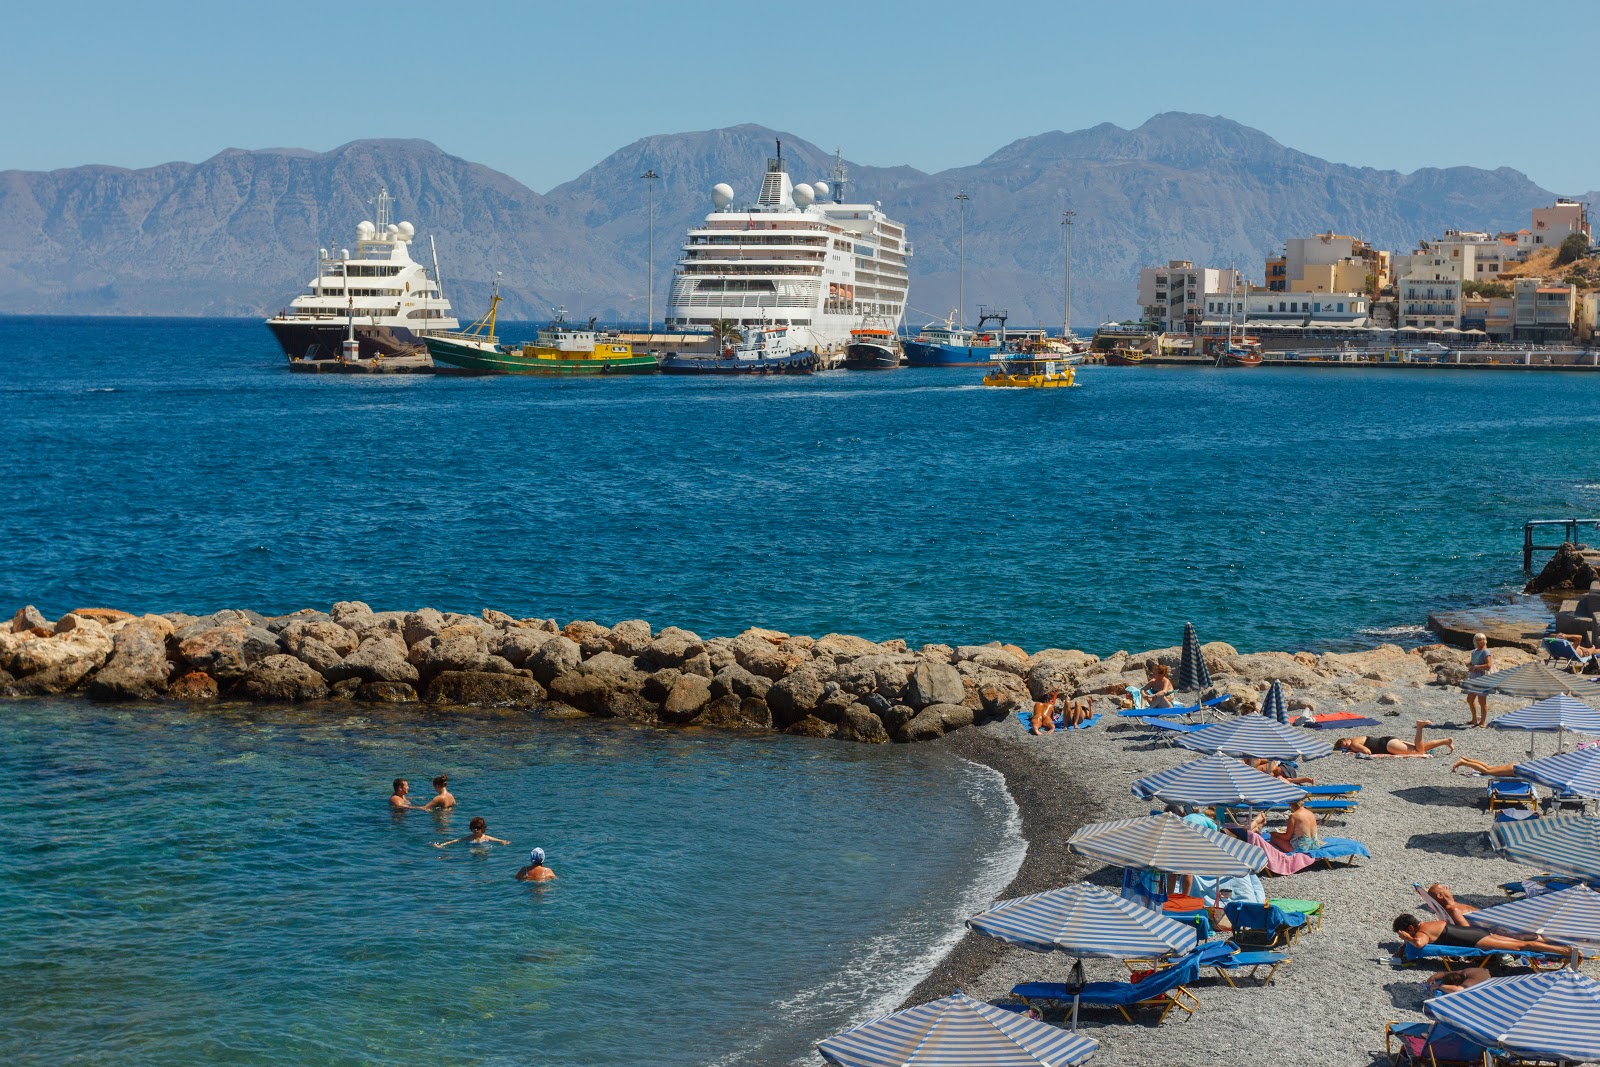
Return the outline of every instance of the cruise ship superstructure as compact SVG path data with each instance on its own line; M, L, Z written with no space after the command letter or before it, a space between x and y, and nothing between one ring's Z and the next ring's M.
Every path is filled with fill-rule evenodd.
M393 200L383 190L376 200L376 220L358 223L354 250L319 250L316 276L288 308L266 321L294 369L345 369L336 365L350 362L343 343L352 335L359 344L359 364L417 362L422 370L431 365L423 346L429 334L458 330L459 324L440 289L436 256L432 273L409 254L416 230L410 222L391 222Z
M793 184L778 144L778 154L769 160L756 202L736 209L734 189L720 183L712 189L713 209L700 227L690 230L673 278L665 321L670 329L705 330L718 320L729 320L743 329L769 325L788 326L792 348L841 358L854 329L869 321L897 330L904 316L908 284L906 262L913 252L902 225L886 217L877 203L844 203L847 178L841 158L837 160L829 182Z

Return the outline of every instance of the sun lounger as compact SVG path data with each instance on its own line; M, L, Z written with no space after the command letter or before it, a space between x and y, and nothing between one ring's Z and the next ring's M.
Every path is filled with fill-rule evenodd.
M1267 857L1267 871L1275 875L1284 876L1296 873L1314 864L1317 859L1302 853L1287 853L1275 847L1260 834L1253 831L1245 831L1241 828L1234 828L1233 832L1250 843L1262 849Z
M1373 718L1352 713L1329 713L1312 717L1308 720L1296 720L1294 725L1308 728L1345 730L1365 726L1380 726L1379 720Z
M1287 913L1305 915L1309 929L1320 929L1323 912L1323 903L1318 901L1290 898L1269 898L1269 905L1276 907Z
M1340 859L1346 859L1344 866L1352 866L1356 857L1370 858L1370 852L1363 843L1350 839L1323 835L1323 847L1301 853L1327 863L1329 867L1337 866L1334 861Z
M1232 698L1227 695L1206 700L1195 705L1165 708L1138 708L1120 709L1118 714L1123 717L1154 718L1167 719L1187 716L1219 706Z
M1600 881L1585 883L1583 879L1570 876L1543 874L1501 884L1499 887L1511 898L1515 899L1568 889L1580 884L1586 884L1600 892Z
M1309 797L1322 799L1353 796L1361 791L1362 786L1358 784L1324 784L1303 786Z
M1534 808L1537 799L1530 783L1513 778L1490 778L1486 786L1487 809L1492 812L1505 807L1521 807Z
M1133 1022L1129 1008L1149 1007L1159 1009L1158 1025L1175 1006L1191 1015L1200 1002L1185 986L1198 979L1200 971L1199 952L1195 950L1162 970L1155 971L1136 982L1086 982L1075 998L1079 1007L1109 1007L1119 1009L1126 1021ZM1066 984L1054 982L1036 982L1017 985L1010 992L1030 1004L1037 1002L1070 1005L1074 1002L1074 994Z
M1541 643L1551 665L1561 663L1580 672L1597 658L1593 655L1580 655L1570 641L1559 638L1547 638Z
M1346 814L1357 809L1358 802L1354 797L1316 798L1304 801L1304 807L1316 813L1328 815ZM1273 804L1257 805L1261 810L1274 811L1287 811L1291 806L1286 802L1278 802Z
M1503 957L1516 960L1518 964L1537 970L1555 970L1568 965L1569 955L1565 953L1553 954L1530 951L1511 951L1444 945L1435 943L1419 948L1402 940L1400 960L1402 967L1432 961L1443 961L1467 963L1480 963Z
M1273 949L1289 945L1308 922L1307 914L1297 912L1290 912L1276 906L1231 902L1224 909L1234 930L1233 938L1236 943L1254 948Z
M1174 722L1170 722L1162 719L1148 716L1144 716L1139 720L1144 724L1157 730L1158 739L1170 742L1175 742L1178 736L1207 728L1207 724Z
M1285 953L1272 951L1238 951L1221 960L1209 964L1228 985L1236 987L1233 975L1248 968L1250 973L1245 977L1264 985L1272 983L1277 968L1285 963L1292 962L1292 957ZM1268 969L1263 977L1259 972L1264 967Z
M1580 813L1587 811L1588 798L1566 790L1557 790L1552 793L1546 802L1546 810L1558 813L1569 808L1574 808Z
M1424 1021L1405 1023L1387 1023L1385 1033L1385 1053L1392 1067L1481 1067L1488 1048L1461 1035L1439 1023Z
M1504 808L1495 812L1495 823L1524 821L1539 818L1539 813L1535 810L1520 808Z

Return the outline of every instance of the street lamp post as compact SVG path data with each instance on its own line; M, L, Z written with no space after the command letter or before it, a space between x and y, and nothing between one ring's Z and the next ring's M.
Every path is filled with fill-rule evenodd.
M958 278L958 307L957 312L958 326L964 326L964 219L965 209L970 198L963 190L953 198L958 202L960 215L959 259Z
M648 312L647 333L653 333L653 191L655 182L659 181L660 177L652 168L639 177L646 181L648 198Z
M1071 257L1071 234L1072 220L1077 212L1066 209L1063 213L1063 225L1065 237L1064 282L1064 315L1063 340L1069 340L1071 336L1070 320L1071 298L1070 275Z

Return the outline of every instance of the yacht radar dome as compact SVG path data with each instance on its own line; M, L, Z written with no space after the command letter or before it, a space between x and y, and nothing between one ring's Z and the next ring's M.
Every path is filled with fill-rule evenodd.
M374 236L376 229L373 223L368 220L363 220L357 225L358 240L369 240Z
M817 200L826 200L829 195L829 187L825 181L817 181L811 185L814 195Z
M809 207L815 201L816 196L812 187L803 183L794 187L792 194L795 204L802 209Z
M725 209L733 203L734 192L731 186L726 183L717 183L712 190L712 198L715 206L720 209Z
M399 223L398 230L399 234L404 240L409 241L415 236L415 228L411 222L403 221Z

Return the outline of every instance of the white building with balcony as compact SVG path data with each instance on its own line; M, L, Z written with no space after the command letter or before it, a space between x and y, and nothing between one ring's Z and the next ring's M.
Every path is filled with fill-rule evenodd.
M1207 293L1235 291L1241 294L1245 291L1244 278L1235 268L1196 267L1189 260L1171 260L1166 267L1149 267L1141 269L1139 284L1139 303L1144 319L1156 324L1161 331L1171 333L1192 333L1205 316L1204 307Z

